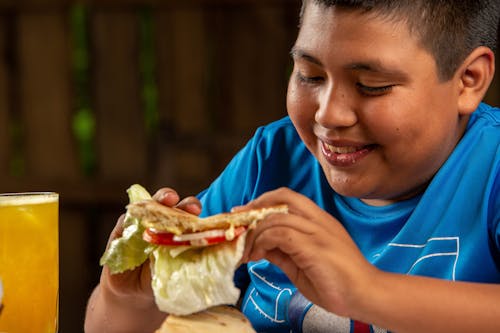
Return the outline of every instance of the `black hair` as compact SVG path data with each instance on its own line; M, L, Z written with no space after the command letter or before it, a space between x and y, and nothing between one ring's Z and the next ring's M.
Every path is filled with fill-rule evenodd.
M431 53L436 62L440 79L444 81L450 79L463 61L474 49L480 46L486 46L495 52L497 45L499 20L500 14L500 0L303 0L301 18L308 3L329 7L334 7L345 10L358 10L365 13L370 13L406 23L411 33L415 33L423 47Z

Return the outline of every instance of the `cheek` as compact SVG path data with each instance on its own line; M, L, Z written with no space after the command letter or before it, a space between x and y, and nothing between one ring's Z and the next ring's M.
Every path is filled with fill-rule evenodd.
M377 143L381 145L392 144L401 140L403 140L410 135L412 118L411 115L403 114L401 107L388 103L381 104L379 103L371 107L365 106L358 116L359 120L359 125L363 127L370 137Z
M314 88L310 88L303 85L292 78L289 82L286 101L287 109L290 118L296 123L310 123L314 122L315 114L317 110L317 104L318 106L316 95Z
M414 108L404 102L393 105L387 105L383 108L379 108L378 111L365 113L365 123L368 124L369 130L375 141L383 147L382 152L384 160L389 163L392 169L399 170L406 169L416 173L422 173L428 174L428 170L436 167L435 163L440 164L449 149L450 145L442 133L449 133L449 127L453 120L443 122L430 110L436 110L427 105Z
M302 139L309 148L316 142L315 137L313 132L314 120L316 110L313 95L309 93L305 93L303 88L297 87L297 84L289 83L286 103L287 107L287 111L297 131Z
M293 78L291 78L288 87L286 99L286 105L289 116L293 119L295 119L301 115L300 109L302 109L303 99L298 89L297 84L293 83Z

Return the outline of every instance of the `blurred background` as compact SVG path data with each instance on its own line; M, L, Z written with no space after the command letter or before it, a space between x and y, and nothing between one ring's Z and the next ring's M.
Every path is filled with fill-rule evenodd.
M252 135L257 127L285 115L285 92L291 65L289 51L295 39L300 0L91 0L83 1L61 0L0 0L0 192L49 190L60 192L60 333L82 332L85 306L91 291L98 281L100 270L98 263L110 232L128 200L125 191L132 183L140 183L153 192L164 185L176 188L182 196L195 194L207 186L235 153ZM500 105L500 85L497 79L485 99L495 105Z

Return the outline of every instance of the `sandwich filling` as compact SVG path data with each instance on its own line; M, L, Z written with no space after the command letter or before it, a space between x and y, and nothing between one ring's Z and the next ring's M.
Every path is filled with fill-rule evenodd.
M227 241L232 241L246 231L248 227L242 226L236 227L232 226L230 228L225 230L221 229L210 230L198 232L181 234L180 236L172 233L159 231L152 228L146 228L143 234L143 239L148 242L153 244L171 246L205 246L217 244Z

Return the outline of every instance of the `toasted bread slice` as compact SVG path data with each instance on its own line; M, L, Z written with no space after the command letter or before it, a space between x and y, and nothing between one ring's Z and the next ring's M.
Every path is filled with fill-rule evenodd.
M231 227L248 226L261 220L270 214L279 213L287 213L288 209L287 205L281 205L232 213L224 213L202 218L179 209L165 206L154 200L146 200L127 205L127 209L130 216L140 219L143 226L164 232L169 232L178 235L185 233L190 233L215 229L227 229Z
M240 311L235 308L228 306L218 306L187 316L179 316L169 315L160 328L154 333L239 333L255 333L255 332L248 320Z

